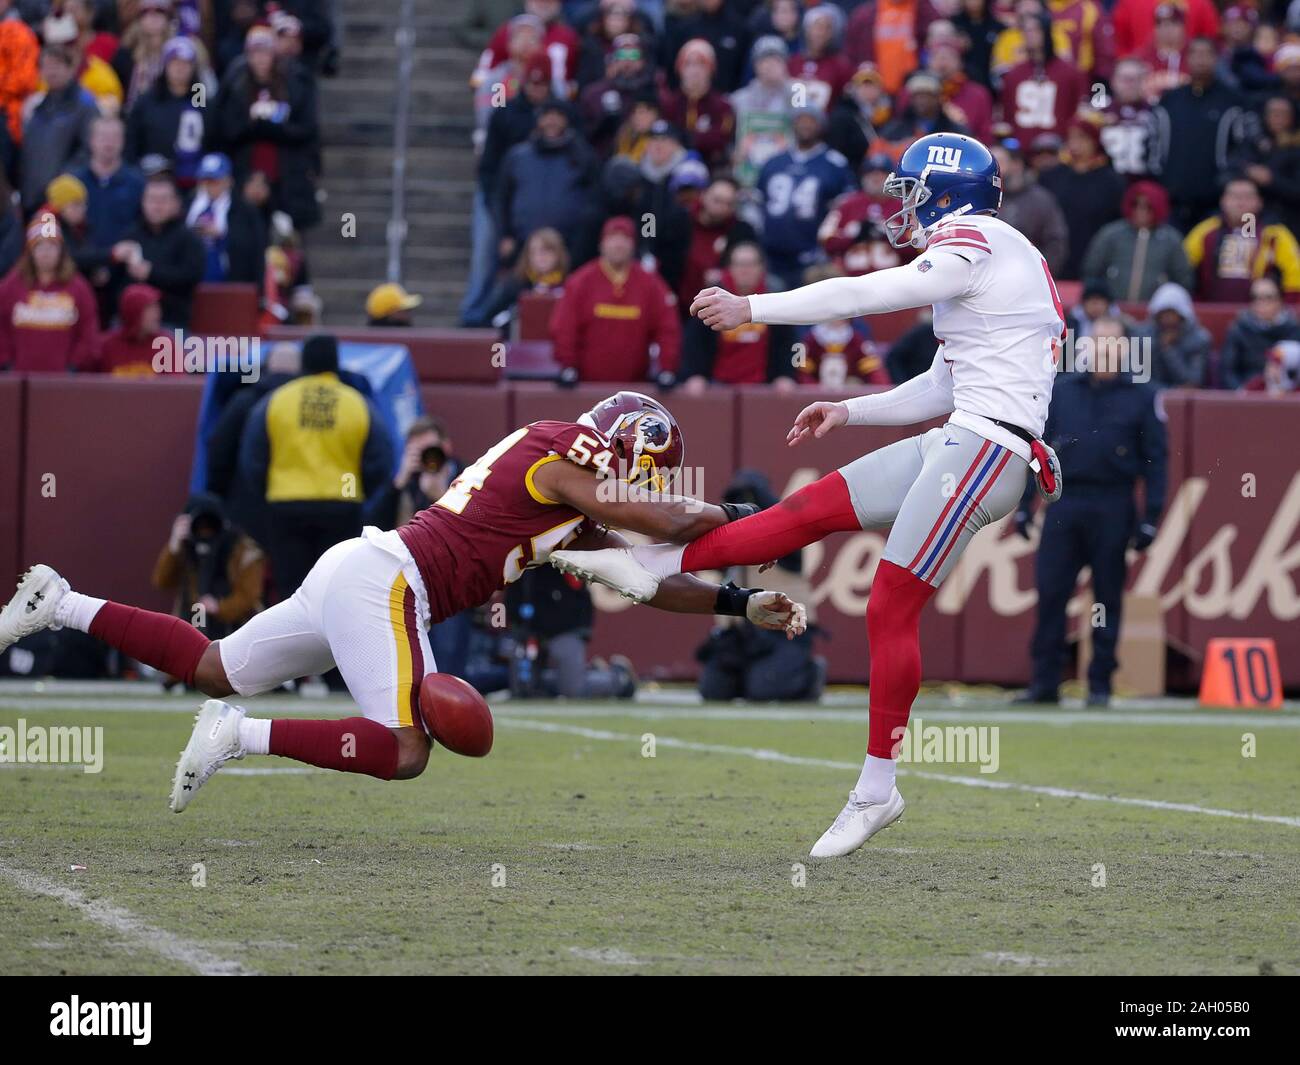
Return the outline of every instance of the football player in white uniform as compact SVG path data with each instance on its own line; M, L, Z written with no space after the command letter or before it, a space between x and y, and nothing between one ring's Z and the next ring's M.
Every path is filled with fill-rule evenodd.
M708 533L690 544L552 553L554 566L607 585L640 602L652 597L660 581L673 573L767 563L832 532L890 527L885 549L873 581L867 614L871 658L869 743L863 770L843 810L811 850L813 858L847 854L900 816L905 805L895 783L895 759L920 682L919 613L976 532L1015 510L1029 468L1036 471L1041 492L1053 499L1061 493L1060 472L1054 455L1041 440L1066 319L1047 262L1028 240L996 216L1002 198L997 162L980 142L962 135L941 133L920 138L906 150L884 188L903 204L885 224L896 247L911 243L923 253L910 264L858 277L829 279L788 292L740 297L714 287L701 291L690 311L717 331L747 323L808 324L933 304L938 351L929 372L887 391L838 402L813 402L798 415L787 437L791 446L846 425L900 425L946 416L946 425L872 452L786 498L773 508Z

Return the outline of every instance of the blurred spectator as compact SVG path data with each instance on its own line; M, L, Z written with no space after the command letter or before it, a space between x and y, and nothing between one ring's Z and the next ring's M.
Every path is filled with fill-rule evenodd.
M1158 149L1162 179L1172 201L1174 222L1184 233L1212 211L1218 195L1220 177L1240 141L1248 133L1250 124L1243 113L1244 97L1216 77L1217 53L1212 39L1196 38L1188 46L1189 83L1163 95L1156 112L1160 133Z
M207 108L196 105L194 86L200 82L197 50L193 42L186 37L174 37L164 45L162 53L162 70L152 83L142 92L129 112L125 156L137 164L148 155L157 155L169 160L179 185L186 189L193 187L207 132Z
M551 74L553 67L543 48L545 29L543 22L532 14L522 13L511 19L508 24L507 51L503 61L489 69L476 71L470 82L474 88L475 144L479 143L493 110L501 104L503 96L507 100L517 94L529 64L539 60L552 91L563 98L567 98L567 86L556 89Z
M189 231L181 214L181 202L173 180L165 175L157 175L147 181L141 203L141 219L125 240L114 246L114 256L121 264L129 281L147 282L163 292L162 320L169 329L188 329L193 292L203 277L206 259L204 245L195 234Z
M86 164L71 172L84 186L88 197L86 225L89 241L97 247L109 247L122 239L138 220L144 185L143 177L136 167L124 162L125 131L122 121L115 116L99 116L91 123L89 142L90 157Z
M484 307L492 294L498 261L497 246L499 241L492 212L497 202L500 173L506 154L516 145L528 139L535 128L540 107L550 98L550 64L546 56L536 54L526 64L520 91L510 98L503 107L494 108L487 125L486 137L478 165L478 178L474 197L472 221L472 247L469 276L460 309L461 325L480 326L491 320Z
M1021 703L1057 703L1066 645L1066 612L1084 566L1091 568L1093 602L1102 608L1092 618L1092 655L1087 674L1087 705L1108 707L1119 642L1129 546L1142 553L1154 540L1164 506L1167 480L1167 434L1152 387L1137 382L1099 348L1098 356L1084 372L1056 377L1044 438L1057 452L1068 489L1061 499L1046 508L1036 561L1037 615L1031 646L1033 674L1029 690L1014 701ZM1034 476L1029 475L1014 523L1018 533L1029 540L1036 490ZM1095 338L1121 344L1126 341L1121 323L1106 319L1097 323ZM1138 515L1134 489L1139 478L1143 483L1143 511Z
M124 30L120 46L111 62L125 94L125 110L132 108L140 97L149 91L162 73L167 60L163 48L172 36L172 0L138 0L137 16Z
M116 311L114 300L116 293L114 285L112 246L97 245L91 240L87 223L88 194L85 185L71 174L62 174L51 182L46 191L46 205L57 217L65 245L79 272L91 286L94 292L100 322L105 324L111 321Z
M580 247L584 239L583 228L589 224L592 210L589 202L596 180L596 160L588 144L570 127L568 106L553 98L540 106L535 129L530 138L510 149L502 162L494 211L499 244L498 253L502 262L512 262L520 246L534 230L547 226L558 229L571 251Z
M521 295L528 293L559 297L569 272L570 256L559 233L554 228L544 227L534 231L528 238L513 270L499 281L487 306L488 320L499 327L506 323L501 319L514 310Z
M22 253L25 241L25 228L21 212L14 200L14 193L5 173L0 168L0 279L7 275Z
M1275 81L1267 61L1255 46L1254 38L1259 22L1259 15L1255 9L1244 4L1234 4L1223 11L1221 22L1222 45L1219 63L1220 77L1245 93L1256 93L1268 89Z
M1101 149L1098 126L1086 119L1078 118L1071 123L1067 137L1067 163L1042 175L1039 180L1056 198L1065 215L1069 237L1069 253L1059 276L1068 280L1078 279L1083 258L1092 239L1103 226L1118 217L1125 182L1113 170Z
M860 65L831 111L828 120L826 139L829 146L842 154L853 171L858 172L872 143L879 138L878 130L889 120L892 102L885 94L878 70L869 61Z
M1168 282L1157 288L1148 304L1148 318L1142 334L1151 341L1151 382L1158 387L1201 387L1205 382L1211 346L1211 335L1197 321L1189 292L1176 283Z
M315 144L318 134L314 98L304 90L302 82L288 77L284 63L275 54L275 36L267 27L251 28L245 43L246 62L224 82L213 106L216 112L217 137L231 155L237 181L242 183L253 170L263 172L271 186L274 208L287 212L299 230L313 226L321 219L315 184Z
M40 70L47 91L31 111L25 122L20 160L20 189L24 213L29 216L41 205L46 187L58 174L81 165L88 156L91 124L98 114L95 104L88 99L74 79L76 56L66 48L48 45L41 51Z
M1062 164L1061 156L1063 148L1063 140L1055 134L1047 133L1036 136L1030 144L1028 161L1031 168L1040 181L1048 173Z
M824 116L813 107L796 110L793 122L794 147L771 158L762 169L756 187L762 198L762 242L770 276L784 289L799 287L803 271L822 257L817 231L830 203L853 186L853 179L844 157L826 145L823 139Z
M804 13L802 21L803 48L789 58L789 73L796 83L804 87L804 103L826 112L837 102L855 69L843 50L844 15L840 8L831 3L810 8Z
M936 5L927 0L876 0L878 2L861 4L852 10L846 31L846 48L851 62L856 65L866 60L874 62L880 71L885 91L891 95L899 92L908 76L918 67L920 44L929 26L939 15Z
M752 227L737 215L739 188L731 178L719 177L706 188L690 214L689 241L677 291L680 307L687 308L700 290L708 286L721 284L723 262L739 243L756 241L756 235Z
M613 49L613 43L618 37L630 33L647 42L652 39L651 28L645 17L636 10L635 0L601 0L581 39L576 71L576 79L579 90L604 77L609 54Z
M543 28L539 51L552 61L551 90L561 96L568 96L568 84L576 78L580 48L578 33L561 18L562 6L561 0L524 0L524 13L540 20ZM510 57L510 38L512 19L497 28L479 62L477 74L501 66Z
M1280 46L1272 57L1273 69L1277 84L1277 89L1294 103L1300 104L1300 42L1290 41ZM1272 27L1261 27L1262 31Z
M651 125L645 153L640 161L640 170L643 181L641 203L637 216L641 221L652 220L652 225L643 235L643 246L657 261L659 271L670 288L675 289L680 280L690 240L690 218L686 209L677 203L677 191L671 180L676 170L688 157L679 131L662 118Z
M1137 54L1149 68L1144 83L1145 96L1155 102L1165 93L1188 82L1186 17L1182 9L1173 2L1165 2L1158 5L1155 12L1155 27L1152 41Z
M717 57L708 41L697 39L686 42L676 59L679 88L665 94L661 103L663 117L686 132L694 149L710 168L723 166L729 160L735 131L735 114L727 98L712 87Z
M1233 390L1264 374L1269 351L1282 342L1300 341L1300 323L1284 302L1277 281L1268 275L1253 280L1250 290L1250 304L1236 318L1226 334L1219 364L1219 385Z
M318 558L333 544L361 534L363 503L382 490L393 470L392 446L381 415L365 395L340 380L337 341L329 335L314 335L303 343L302 374L261 398L247 418L240 445L240 475L265 504L265 546L271 561L273 585L280 600L297 590Z
M789 145L791 116L794 108L792 84L788 74L788 48L780 37L765 36L755 42L752 54L754 77L749 83L732 95L731 102L736 119L735 175L745 187L753 185L764 164Z
M670 13L665 17L662 66L672 70L672 59L687 40L703 38L713 47L717 60L715 83L721 92L733 92L740 87L745 60L750 46L750 33L744 18L725 0L693 0L683 14Z
M52 10L41 23L41 34L44 45L64 48L71 57L76 80L104 114L116 114L121 110L123 99L123 88L119 78L109 63L95 55L87 54L81 30L74 15L70 11L61 13Z
M267 223L260 210L245 199L243 191L234 195L233 172L229 158L219 152L204 156L197 172L198 187L187 211L186 226L202 240L205 251L205 270L202 280L209 282L237 282L259 284L263 280L268 234Z
M151 582L156 589L175 592L174 614L201 629L209 639L216 640L234 631L261 609L265 561L261 548L228 521L222 501L212 493L199 493L188 501L185 512L175 518L169 539L156 560ZM202 606L202 614L196 614L195 608Z
M642 160L649 142L651 128L661 120L659 99L651 93L642 98L633 99L614 139L612 150L614 155L638 163Z
M861 188L846 193L832 203L819 229L819 242L838 274L856 276L899 265L904 261L903 254L892 246L883 228L883 221L897 210L898 200L883 195L883 182L894 166L890 156L880 154L868 159L862 169Z
M45 211L32 219L27 230L25 249L16 266L0 284L0 368L24 372L64 372L68 370L93 370L98 357L98 319L93 292L79 273L64 244L56 217Z
M1090 277L1083 281L1080 302L1068 312L1067 325L1078 338L1092 336L1096 322L1106 319L1112 319L1121 323L1127 336L1139 331L1129 319L1123 315L1118 305L1114 302L1112 290L1104 278Z
M155 373L153 362L158 349L154 341L165 335L161 332L161 292L152 286L138 283L127 286L122 292L118 305L121 324L101 337L99 370L116 375L147 376Z
M1245 391L1266 393L1272 395L1293 395L1300 391L1300 342L1292 340L1279 343L1268 351L1263 373L1246 381L1242 386Z
M578 97L578 108L585 136L602 159L611 153L620 129L637 101L658 106L655 71L640 39L633 34L626 34L615 41L607 63L605 77L587 86Z
M1104 121L1101 131L1102 146L1117 173L1130 179L1151 174L1155 171L1158 140L1155 113L1147 99L1144 88L1148 68L1141 60L1129 58L1117 62L1111 82L1112 91L1102 112Z
M993 108L993 97L988 89L965 74L962 67L961 53L958 45L945 41L935 45L927 50L927 71L940 80L944 112L951 120L964 127L976 138L986 142L992 140Z
M1031 143L1035 137L1044 133L1064 134L1086 89L1086 80L1077 67L1055 54L1049 15L1018 15L1017 24L1024 37L1025 59L1008 70L1001 84L1001 102L1005 120L1011 124L1014 136L1023 144Z
M757 40L764 36L775 36L784 41L790 53L799 51L802 35L802 0L767 0L753 9L749 22L752 39ZM748 62L743 77L752 76L752 62Z
M1159 0L1118 0L1111 13L1114 29L1117 55L1126 56L1139 52L1153 40L1155 30L1156 12L1164 4ZM1201 35L1213 40L1219 33L1218 14L1211 0L1180 0L1187 13L1187 34L1190 39Z
M34 32L13 9L13 0L0 0L0 111L13 144L19 144L23 136L23 102L36 91L40 79L39 64L40 44Z
M1026 167L1018 141L1010 141L994 147L992 151L998 162L1003 184L1003 198L998 217L1021 233L1036 246L1043 255L1054 275L1063 276L1068 262L1069 234L1065 215L1056 197L1041 185L1034 174Z
M802 383L817 384L829 388L866 385L890 386L891 382L877 347L870 339L864 319L859 318L851 321L840 319L830 320L810 327L800 336L799 343L802 347L802 364L799 369L799 379Z
M1262 107L1263 131L1242 146L1238 165L1263 193L1265 208L1279 217L1294 236L1300 229L1300 132L1297 128L1297 104L1285 96L1277 95L1267 98Z
M707 383L744 384L776 383L785 388L792 384L795 371L792 359L794 332L791 327L749 323L721 333L715 332L693 317L687 317L683 332L681 374L688 392L695 394L703 392ZM737 295L752 295L767 291L762 251L754 242L741 242L731 248L718 284Z
M422 300L420 296L408 293L401 285L395 282L388 282L376 286L367 297L365 307L368 327L411 327L413 323L411 312L421 304Z
M110 64L119 47L119 40L116 34L105 29L97 29L95 23L99 14L94 0L56 0L64 12L72 14L79 30L79 42L88 55L92 55ZM103 17L102 22L109 23L114 21Z
M1063 20L1059 22L1046 11L1042 0L1015 0L1009 5L1000 5L1009 23L999 34L994 44L991 57L994 82L998 82L1012 68L1028 59L1021 23L1023 19L1035 19L1046 16L1052 20L1051 41L1054 54L1061 59L1074 63L1074 46Z
M992 72L992 58L994 46L1000 33L1006 28L993 9L996 5L988 0L961 0L958 11L952 18L952 24L964 42L963 65L968 77L989 89L993 89Z
M602 229L599 257L576 270L566 283L551 322L555 358L562 369L561 382L641 382L650 376L652 345L658 348L657 376L664 384L674 380L680 358L681 330L674 296L660 277L644 269L634 260L635 228L631 218L617 217L607 221Z
M954 117L956 110L947 108L943 101L942 86L938 78L932 74L922 71L912 75L906 82L906 105L894 108L893 117L880 129L880 139L885 143L872 146L872 151L888 151L897 157L913 140L930 133L949 132L968 134L969 130Z
M1270 272L1278 273L1284 294L1300 293L1300 247L1291 231L1283 225L1261 221L1262 200L1254 183L1247 178L1235 177L1227 182L1219 202L1220 211L1197 226L1186 236L1184 244L1188 259L1196 275L1195 293L1198 299L1219 302L1245 302L1249 296L1251 281Z
M1105 277L1110 288L1123 302L1147 302L1160 284L1171 280L1189 291L1194 287L1194 277L1178 231L1166 223L1169 211L1168 197L1163 188L1154 181L1140 180L1129 186L1122 198L1123 218L1103 226L1089 244L1082 263L1082 276L1092 278Z

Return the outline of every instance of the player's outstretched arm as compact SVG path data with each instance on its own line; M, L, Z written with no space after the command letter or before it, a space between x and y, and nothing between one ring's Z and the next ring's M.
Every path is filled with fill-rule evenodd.
M689 312L715 330L724 331L748 322L791 325L810 325L827 321L919 307L956 298L970 286L972 263L952 252L936 252L912 263L857 277L832 278L786 292L760 294L742 297L715 286L702 290L693 301Z
M743 616L758 627L784 632L790 640L806 631L806 607L791 600L782 593L763 590L738 589L734 585L722 586L705 581L691 574L677 574L662 580L657 592L647 605L677 613ZM568 547L572 550L596 550L630 546L627 540L616 532L602 527L585 528L578 538Z
M641 493L629 489L625 492L614 491L620 487L615 481L601 481L593 471L568 461L556 461L538 467L532 483L548 498L567 504L598 523L639 533L672 543L686 543L727 522L730 517L722 507L689 498Z

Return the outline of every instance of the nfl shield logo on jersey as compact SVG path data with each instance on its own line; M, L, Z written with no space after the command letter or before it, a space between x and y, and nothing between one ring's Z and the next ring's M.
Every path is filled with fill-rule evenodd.
M918 273L924 273L928 271L932 268L932 263L927 259L920 262L917 267Z

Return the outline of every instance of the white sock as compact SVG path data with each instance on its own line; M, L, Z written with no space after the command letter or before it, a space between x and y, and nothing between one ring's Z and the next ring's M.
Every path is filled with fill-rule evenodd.
M55 613L55 623L64 627L87 633L96 614L106 604L106 600L93 597L69 590L60 600Z
M269 754L272 721L268 719L256 719L244 716L239 723L238 730L240 743L246 754Z
M883 759L868 754L854 791L858 802L884 803L888 800L895 785L896 775L896 762L892 759Z
M632 556L656 577L665 578L680 573L685 546L670 544L656 544L632 547Z

